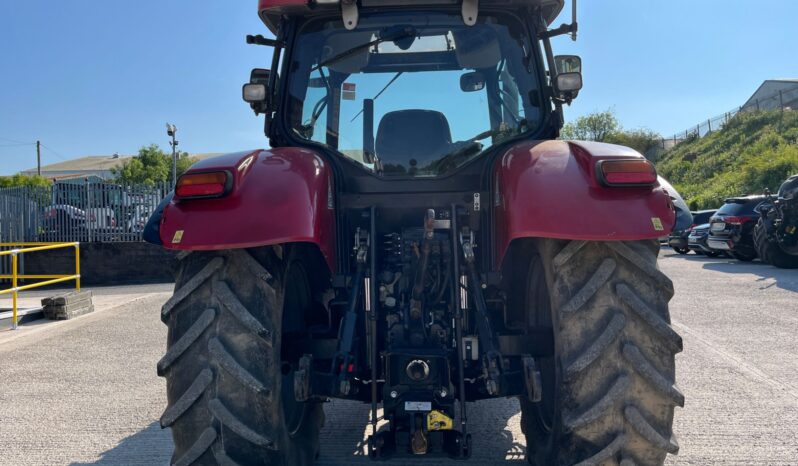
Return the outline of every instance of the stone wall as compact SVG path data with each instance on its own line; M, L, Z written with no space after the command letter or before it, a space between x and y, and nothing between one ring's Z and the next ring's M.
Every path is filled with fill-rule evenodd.
M80 247L81 273L82 286L158 283L173 282L176 266L176 253L148 243L140 242L128 243L82 243ZM74 274L74 249L66 248L56 250L28 253L24 254L24 274Z

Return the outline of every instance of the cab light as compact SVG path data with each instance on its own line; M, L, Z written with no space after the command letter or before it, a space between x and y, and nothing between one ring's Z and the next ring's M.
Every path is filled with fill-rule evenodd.
M175 192L178 197L183 198L205 198L220 197L228 192L232 181L227 172L210 172L207 173L184 174L178 180Z
M655 184L657 180L657 174L653 165L647 160L604 160L598 162L596 171L600 182L607 186L651 186Z

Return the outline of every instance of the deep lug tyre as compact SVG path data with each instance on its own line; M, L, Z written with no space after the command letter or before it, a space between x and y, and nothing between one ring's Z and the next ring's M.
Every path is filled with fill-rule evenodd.
M171 427L174 442L173 465L242 465L257 464L280 465L307 465L312 463L318 451L318 436L323 420L323 411L319 403L297 403L293 398L293 369L290 362L281 357L283 315L301 314L309 296L309 281L304 269L297 273L302 263L289 258L282 260L282 249L263 248L256 250L236 250L190 254L181 261L174 295L162 308L162 319L169 327L166 355L157 364L158 373L167 379L168 406L161 418L161 427Z
M658 246L655 241L621 242L601 242L538 240L523 244L525 254L520 254L528 264L528 273L521 273L515 283L524 286L530 326L540 329L550 328L553 338L552 358L539 358L544 387L542 402L532 403L522 396L522 427L527 439L528 461L534 465L661 465L668 453L676 454L679 448L672 431L674 407L684 405L684 397L675 385L675 354L682 350L682 338L671 328L667 304L673 294L673 284L656 266Z
M757 252L762 261L780 268L793 269L798 268L798 256L790 255L784 252L776 242L768 238L765 226L761 217L753 231L754 242Z

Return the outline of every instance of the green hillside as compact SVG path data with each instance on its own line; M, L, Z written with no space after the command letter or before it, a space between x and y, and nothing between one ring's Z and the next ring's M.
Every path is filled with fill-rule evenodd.
M658 172L674 185L693 209L715 208L722 204L724 198L738 195L762 193L766 187L773 191L777 190L782 181L790 175L798 173L798 111L762 111L739 114L727 123L721 130L704 137L688 139L665 153L657 164Z

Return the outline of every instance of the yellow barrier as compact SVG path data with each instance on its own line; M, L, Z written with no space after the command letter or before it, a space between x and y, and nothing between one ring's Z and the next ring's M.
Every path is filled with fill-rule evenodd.
M52 284L75 280L76 291L80 291L80 242L56 243L29 243L0 243L0 248L13 248L8 250L0 250L0 256L12 256L12 274L0 275L0 280L11 280L12 288L0 290L0 295L12 293L12 329L17 329L18 311L18 292ZM26 253L66 248L75 247L75 275L36 274L32 275L18 274L18 255ZM26 285L19 286L19 280L31 280L29 279L46 280Z

